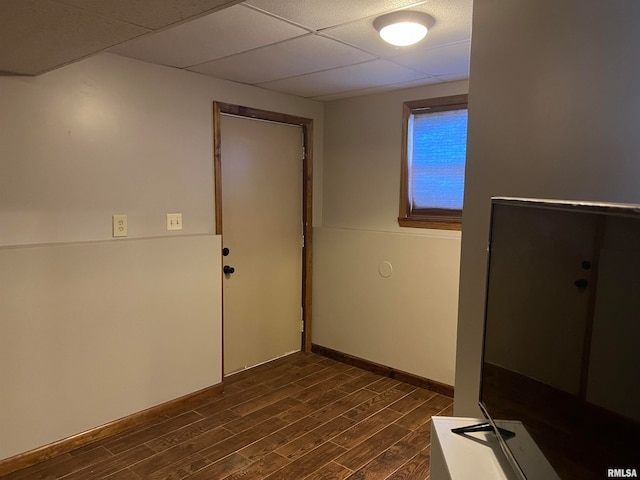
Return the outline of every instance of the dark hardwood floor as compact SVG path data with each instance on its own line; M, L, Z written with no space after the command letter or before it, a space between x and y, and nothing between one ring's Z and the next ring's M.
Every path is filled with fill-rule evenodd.
M22 470L3 476L0 480L89 479L127 480L148 479L179 479L198 480L239 479L298 480L355 479L423 480L429 478L430 419L432 415L452 415L452 399L448 397L313 354L297 353L228 377L225 381L225 392L214 400L171 416L165 416Z

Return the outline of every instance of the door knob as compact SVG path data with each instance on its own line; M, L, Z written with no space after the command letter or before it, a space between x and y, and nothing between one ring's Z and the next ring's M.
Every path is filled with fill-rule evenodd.
M225 275L230 275L234 273L235 271L234 267L228 266L230 265L226 265L223 267L223 271Z
M587 287L588 285L588 281L585 279L579 279L574 282L575 286L581 289L583 289Z

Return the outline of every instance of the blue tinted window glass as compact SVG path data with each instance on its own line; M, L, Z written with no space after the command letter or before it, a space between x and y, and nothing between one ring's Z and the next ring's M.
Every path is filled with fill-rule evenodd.
M415 114L413 120L413 143L411 147L411 158L409 167L410 177L410 187L412 208L427 208L462 209L463 200L467 129L467 109L423 114Z

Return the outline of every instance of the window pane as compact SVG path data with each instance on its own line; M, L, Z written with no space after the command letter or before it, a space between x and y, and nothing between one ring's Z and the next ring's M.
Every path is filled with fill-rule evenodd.
M413 144L411 148L411 162L409 166L410 187L412 208L429 208L462 209L464 185L464 176L466 152L467 118L467 109L414 115L413 122Z

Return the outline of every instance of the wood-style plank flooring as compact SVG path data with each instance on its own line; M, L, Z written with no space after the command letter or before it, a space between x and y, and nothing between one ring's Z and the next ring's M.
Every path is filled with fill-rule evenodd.
M404 480L429 478L430 419L432 415L452 415L452 399L448 397L313 354L297 353L228 377L225 381L225 392L214 400L176 414L159 418L113 436L0 478L0 480L89 479L127 480L158 479L217 480L222 479L280 480L373 479Z

